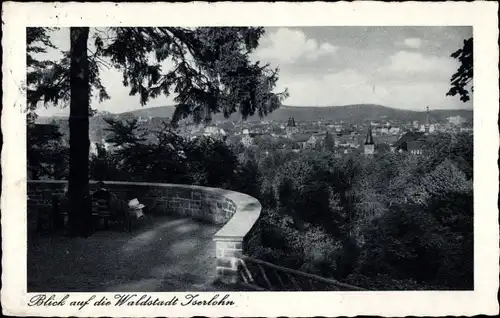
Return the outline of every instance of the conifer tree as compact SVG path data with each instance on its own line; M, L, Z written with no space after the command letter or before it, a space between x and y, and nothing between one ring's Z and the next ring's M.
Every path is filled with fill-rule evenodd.
M90 100L97 95L101 101L109 97L99 78L100 68L107 65L106 59L111 60L111 65L123 73L123 84L130 88L130 95L139 95L141 105L145 105L149 99L174 93L177 106L172 120L174 124L190 115L195 122L209 121L212 113L222 113L227 117L238 111L244 119L256 113L262 117L279 107L283 99L287 97L287 91L277 93L273 92L278 78L278 70L250 60L250 54L257 48L259 40L264 32L264 28L246 27L200 28L160 27L154 28L126 27L108 28L104 30L96 29L91 38L89 28L71 28L71 52L65 52L60 62L37 61L33 54L53 46L48 35L49 30L44 28L27 28L27 57L28 67L27 96L29 109L36 109L40 102L47 104L70 103L70 162L69 189L70 205L76 209L70 215L71 233L87 235L91 209L84 199L88 197L89 131ZM162 65L167 59L173 62L174 68L163 70ZM94 41L95 51L89 51L89 39Z

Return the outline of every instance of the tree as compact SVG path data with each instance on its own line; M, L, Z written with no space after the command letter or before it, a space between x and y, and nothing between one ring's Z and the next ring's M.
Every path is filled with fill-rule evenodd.
M409 281L415 281L419 287L436 289L435 287L450 289L469 289L473 287L473 209L472 190L468 193L454 193L438 199L428 206L423 206L412 204L392 205L387 212L366 224L363 230L365 241L358 264L357 271L364 276L374 278L381 274L388 274L393 278ZM377 288L394 288L398 285L387 286L387 281Z
M27 158L28 168L31 173L31 178L36 180L40 178L47 177L53 179L67 178L67 165L68 155L67 148L63 146L61 140L62 135L57 124L53 123L49 124L36 124L32 122L28 122L27 129Z
M54 76L58 69L56 63L52 61L37 59L35 55L41 53L46 53L48 48L54 48L54 47L50 40L48 33L53 30L49 28L31 27L26 30L27 75L27 81L28 121L33 121L36 117L35 111L39 100L44 96L43 90L48 92L45 95L45 102L56 102L60 95L53 96L54 87L57 87L58 83L47 83L46 78L48 78L49 70L54 72L49 74ZM39 89L40 93L36 93Z
M88 235L90 231L90 206L88 201L89 155L89 125L91 90L98 90L100 101L109 97L99 79L99 70L95 59L89 57L87 44L89 33L89 28L70 28L70 39L71 47L70 52L63 52L63 58L59 61L38 60L35 53L45 53L48 48L55 49L47 33L53 29L43 28L27 28L27 104L32 118L37 116L33 113L40 103L58 105L70 101L70 117L69 121L70 135L70 160L68 193L70 202L69 213L69 235Z
M231 188L236 190L247 194L257 198L260 196L261 189L260 188L260 173L258 165L254 160L246 160L245 162L239 165L235 178L234 183Z
M423 178L423 185L425 190L425 194L433 198L444 198L454 193L466 193L473 190L472 182L467 180L465 173L461 171L455 166L451 160L447 159L438 166L430 173Z
M331 133L327 131L325 137L324 141L323 142L323 146L324 150L329 151L330 151L334 150L335 142L334 144L334 139Z
M124 147L137 144L137 143L145 141L144 134L143 132L139 130L139 127L137 123L137 119L121 120L116 120L112 118L104 118L105 122L110 126L103 129L112 134L106 138L106 142L112 143L116 147Z
M189 159L187 164L190 175L194 184L216 187L227 187L234 176L238 166L238 160L236 156L228 146L222 141L206 137L202 137L189 142L186 146L185 154Z
M123 84L130 87L130 95L140 95L141 105L161 94L168 95L173 91L176 95L175 99L178 103L172 120L174 125L180 119L192 116L195 122L209 121L212 113L222 113L227 117L238 110L244 119L256 113L263 116L279 107L288 92L274 93L278 70L249 60L249 54L257 48L259 39L264 32L264 28L199 28L193 29L168 27L156 28L126 28L109 28L104 31L97 29L94 35L95 52L88 55L89 28L71 28L71 50L59 63L39 62L32 55L34 51L44 50L32 48L35 42L40 43L46 47L51 46L46 29L40 28L29 29L27 43L28 75L28 104L31 110L36 108L40 101L56 104L60 101L70 101L70 154L69 197L72 209L70 216L71 232L86 233L90 212L84 198L88 197L89 147L89 101L96 90L100 100L109 97L99 78L99 68L106 64L102 57L108 58L114 67L123 72ZM169 58L175 66L165 73L161 64Z
M129 169L136 170L139 168L142 172L143 176L142 180L153 182L184 183L191 183L191 178L188 168L186 152L188 146L186 141L172 130L171 124L163 123L161 128L154 133L155 138L151 141L141 142L136 142L137 147L131 148L128 155L124 157L128 165Z
M69 232L71 235L76 234L86 235L90 234L91 216L90 204L88 196L89 190L88 186L89 182L89 148L90 144L89 137L89 95L90 97L89 66L87 52L87 43L89 32L89 28L80 28L72 27L70 31L71 43L70 57L71 61L70 72L70 94L71 98L69 123L70 133L70 162L68 184L69 210Z
M90 173L90 178L94 180L120 180L119 176L113 170L117 166L116 162L113 162L113 158L110 154L102 144L96 143L96 153L91 156L89 167Z
M278 148L278 144L272 136L268 135L264 135L262 136L257 136L254 138L254 142L257 147L262 150L275 150Z
M263 28L226 27L218 28L199 28L193 29L183 28L163 27L161 28L112 28L105 32L98 31L95 37L97 52L111 59L112 63L123 71L123 83L130 88L130 95L139 94L143 105L151 98L155 98L161 94L170 95L172 89L176 94L177 105L172 120L174 124L181 119L192 115L194 122L209 121L212 113L223 113L226 118L238 110L244 119L256 113L263 116L279 107L283 99L289 94L285 91L281 93L272 93L276 84L278 70L249 60L249 54L257 48L259 39L264 32ZM169 59L175 64L174 68L164 73L160 64ZM151 53L155 53L155 59L147 59Z
M451 57L457 59L460 63L458 70L453 74L450 80L451 86L450 90L448 91L447 96L452 96L459 95L461 101L466 102L470 100L469 93L469 89L468 85L470 84L470 91L473 92L473 87L472 83L473 77L473 38L471 38L464 40L463 47L451 54Z
M426 148L429 149L427 157L421 166L421 172L425 174L433 170L443 162L448 159L453 161L457 167L465 173L468 179L473 178L473 139L471 135L461 133L457 134L441 134L428 137Z
M127 175L127 179L137 181L184 183L190 181L187 169L186 157L183 150L187 147L186 142L179 136L173 132L170 125L166 123L158 130L154 132L149 139L143 137L143 131L139 128L135 119L126 121L110 119L105 119L109 126L106 130L110 132L106 141L115 144L115 150L109 154L98 147L98 155L93 157L91 163L93 168L93 172L98 172L101 168L100 174L119 178L123 181L123 176Z
M27 96L28 111L30 117L37 117L35 112L40 103L47 105L52 104L62 107L66 107L70 101L70 73L71 61L70 52L61 51L53 45L50 39L49 33L58 30L58 28L29 27L27 30ZM91 92L88 96L89 100L96 95L100 101L110 98L109 97L99 78L100 70L100 65L104 65L98 56L94 54L87 54L89 79L91 87ZM57 61L44 59L39 54L47 53L48 49L58 51L63 56ZM89 114L95 113L90 107L89 102Z

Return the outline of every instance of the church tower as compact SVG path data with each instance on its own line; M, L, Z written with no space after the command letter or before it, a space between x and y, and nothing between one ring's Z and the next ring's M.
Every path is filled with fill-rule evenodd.
M288 122L286 128L286 132L289 137L293 134L297 133L298 131L298 130L296 126L295 121L293 117L289 117Z
M364 154L367 155L373 155L375 151L375 145L373 141L373 138L371 125L370 123L369 129L367 133L366 139L364 145Z
M425 130L425 134L428 135L430 130L429 117L429 108L427 105L426 111L426 115Z

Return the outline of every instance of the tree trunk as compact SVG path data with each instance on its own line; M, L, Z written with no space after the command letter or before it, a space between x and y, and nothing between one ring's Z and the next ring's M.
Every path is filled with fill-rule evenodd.
M70 159L68 192L69 198L68 230L70 235L79 235L86 236L90 234L91 226L91 205L88 197L89 191L89 97L90 90L89 83L89 71L87 53L87 44L89 32L89 28L76 27L72 27L70 31L71 45L70 57L71 61L70 74L70 97L71 95L69 124L70 136Z

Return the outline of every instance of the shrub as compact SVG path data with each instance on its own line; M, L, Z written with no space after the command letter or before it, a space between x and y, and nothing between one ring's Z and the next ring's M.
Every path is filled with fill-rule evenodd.
M423 285L437 285L452 288L465 288L471 282L472 268L468 268L472 262L472 242L467 234L460 233L450 227L444 227L431 210L420 207L421 206L393 206L387 214L374 220L364 231L367 243L363 247L356 271L359 274L374 277L381 274L389 275L395 279L406 280L411 279Z

